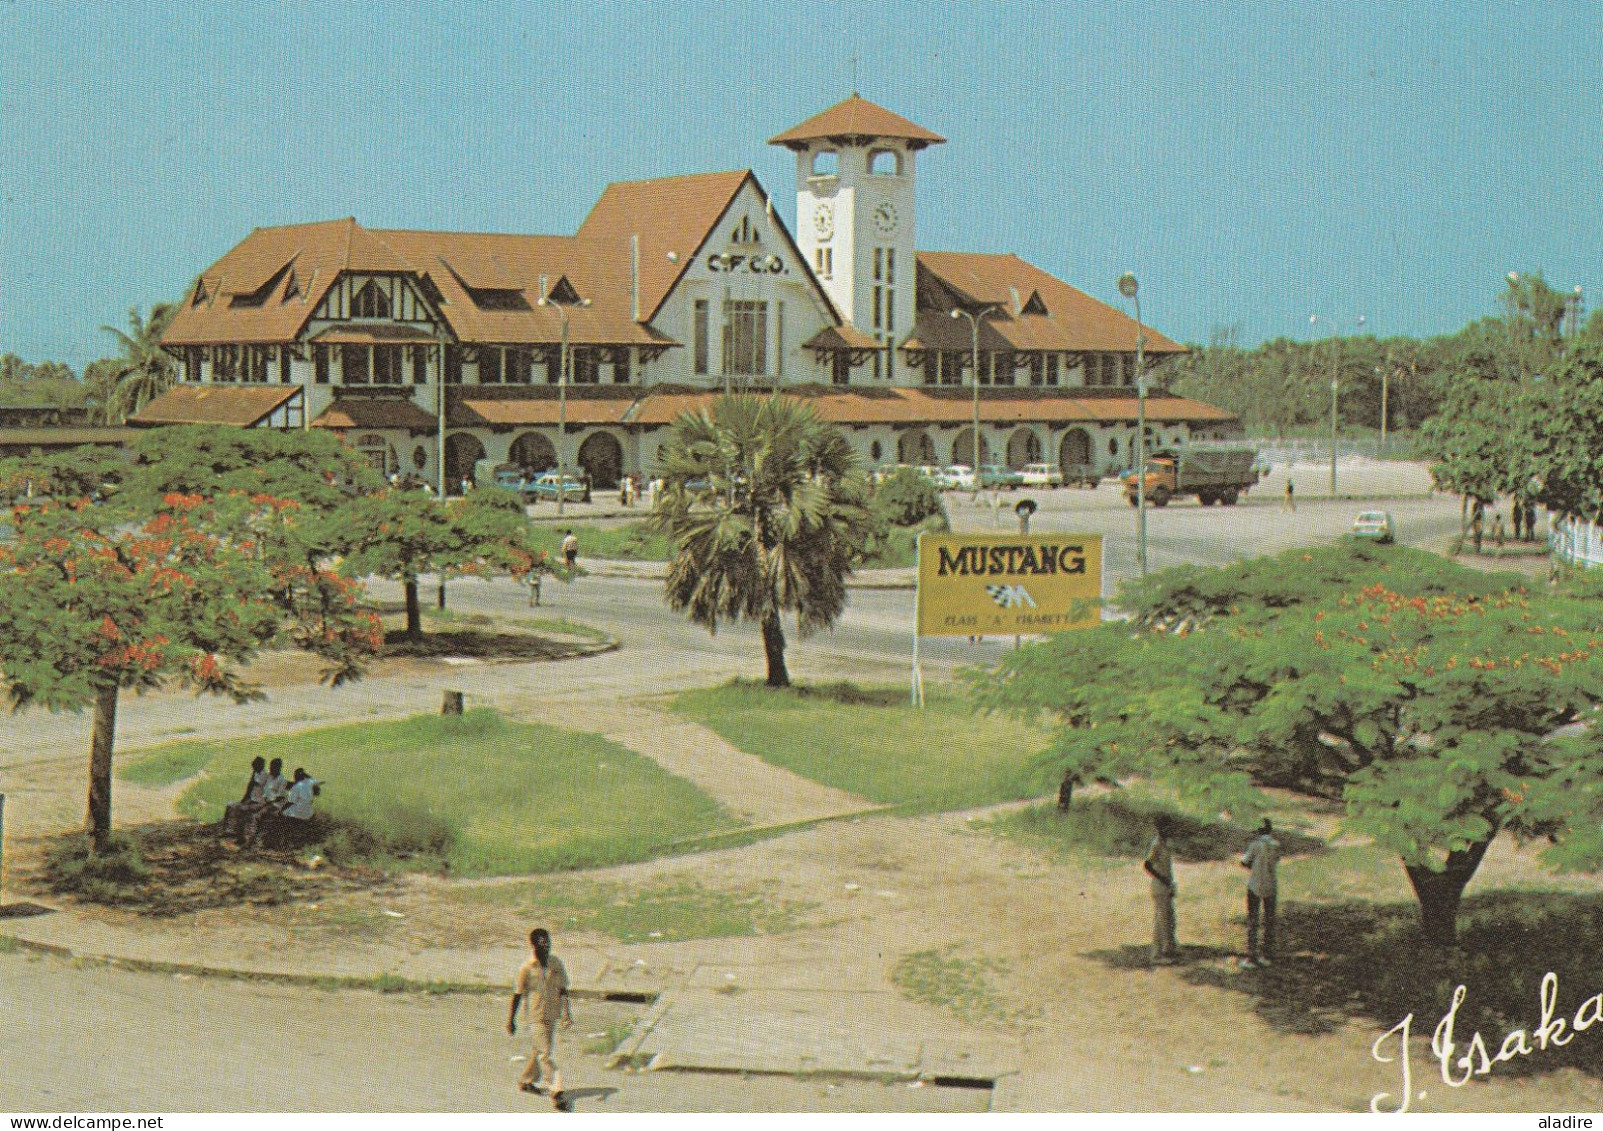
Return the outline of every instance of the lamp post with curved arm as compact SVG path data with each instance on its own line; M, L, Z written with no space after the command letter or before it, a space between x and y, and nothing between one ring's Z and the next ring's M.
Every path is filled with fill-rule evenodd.
M975 313L961 308L954 308L949 315L954 319L965 318L969 321L971 329L971 354L973 377L972 450L973 458L973 491L971 502L977 501L980 488L980 475L981 443L979 425L979 377L980 371L978 329L980 321L986 317L1000 312L1000 307L991 305Z
M566 420L566 392L571 362L571 354L569 342L569 314L566 304L554 302L547 297L541 297L538 305L554 307L561 317L561 332L559 354L559 429L557 445L558 464L557 469L557 512L560 517L565 514L566 485L565 478ZM589 299L580 299L577 305L586 308L591 304Z
M1133 272L1125 272L1118 280L1119 293L1133 302L1137 329L1136 342L1136 374L1138 401L1138 415L1136 439L1137 451L1135 465L1137 484L1137 544L1138 567L1141 577L1147 574L1147 532L1145 488L1145 414L1147 394L1147 383L1144 368L1144 349L1145 337L1138 296L1139 284Z

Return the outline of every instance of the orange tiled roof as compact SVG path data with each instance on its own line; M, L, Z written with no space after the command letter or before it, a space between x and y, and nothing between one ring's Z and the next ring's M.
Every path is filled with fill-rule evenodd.
M1138 331L1134 318L1093 298L1015 255L918 251L918 290L921 304L937 301L941 309L920 309L912 336L903 348L966 350L972 348L969 321L949 317L952 304L976 311L986 305L1000 307L1000 313L981 320L981 349L1046 350L1080 352L1133 352ZM1145 325L1145 351L1152 356L1185 352L1184 347Z
M464 386L448 390L447 421L453 427L491 426L514 427L557 424L563 411L558 386ZM569 425L620 424L643 395L637 386L569 386L566 395L566 418Z
M574 237L621 261L627 276L632 236L639 236L640 313L644 320L653 317L745 183L756 179L749 169L609 184Z
M311 424L312 428L349 429L403 429L413 432L426 432L434 430L437 425L436 417L422 409L409 399L390 396L384 397L349 396L336 398Z
M807 142L838 137L879 137L906 140L915 148L944 143L946 139L854 93L846 100L769 139L769 144L786 146L795 149L805 148Z
M869 335L859 330L852 323L843 323L838 326L827 326L802 345L804 349L850 350L880 349L880 343Z
M348 344L369 345L392 344L421 344L435 342L435 336L420 327L402 324L373 323L330 326L310 340L320 344Z
M156 398L128 420L129 425L220 424L248 427L256 425L301 392L299 386L267 385L240 386L178 385Z

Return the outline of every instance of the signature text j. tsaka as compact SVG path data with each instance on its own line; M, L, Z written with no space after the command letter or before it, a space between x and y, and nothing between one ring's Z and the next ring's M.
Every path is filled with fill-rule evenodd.
M1516 1029L1507 1032L1496 1054L1491 1053L1478 1030L1462 1046L1454 1039L1457 1014L1468 993L1465 985L1456 986L1449 1009L1437 1025L1431 1043L1432 1052L1440 1064L1444 1084L1460 1088L1474 1076L1487 1076L1495 1064L1570 1043L1577 1034L1603 1022L1603 992L1585 999L1568 1020L1557 1016L1558 976L1551 972L1544 975L1540 989L1540 1022L1534 1030ZM1411 1013L1375 1041L1371 1055L1381 1063L1400 1062L1402 1090L1399 1099L1386 1092L1373 1095L1370 1106L1372 1112L1390 1111L1400 1113L1409 1111L1414 1094L1409 1045L1414 1017ZM1387 1055L1383 1049L1395 1037L1397 1042L1398 1055ZM1384 1108L1380 1105L1389 1101L1397 1106Z

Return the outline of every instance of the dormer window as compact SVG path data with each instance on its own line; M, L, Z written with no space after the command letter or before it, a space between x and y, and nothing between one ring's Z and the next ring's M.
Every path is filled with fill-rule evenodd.
M877 149L870 152L868 159L868 172L873 175L881 175L894 176L901 174L901 156L898 151L890 149Z
M822 150L814 154L812 165L812 176L837 176L839 172L839 153L833 150Z
M389 296L378 285L377 279L369 279L353 296L351 308L353 318L388 318L392 315Z

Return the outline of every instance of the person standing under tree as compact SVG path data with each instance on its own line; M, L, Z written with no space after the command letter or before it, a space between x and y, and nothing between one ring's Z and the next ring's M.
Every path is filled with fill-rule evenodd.
M1524 507L1523 500L1516 498L1513 502L1511 509L1513 532L1513 537L1516 542L1524 541Z
M1279 857L1279 843L1273 838L1271 822L1266 818L1240 862L1249 872L1247 888L1248 954L1241 964L1245 969L1271 965L1270 955L1275 951L1275 928L1277 904L1277 869ZM1259 949L1260 912L1263 925L1263 949Z
M551 953L551 936L545 928L535 928L529 935L532 956L519 970L508 1016L507 1033L516 1036L519 1004L523 1004L532 1032L532 1047L528 1062L518 1082L519 1091L541 1094L547 1086L556 1111L571 1111L565 1096L561 1075L552 1058L555 1026L560 1018L565 1028L572 1028L568 978L563 963Z
M1154 936L1152 959L1153 965L1171 965L1178 961L1179 951L1176 939L1175 914L1175 889L1172 852L1168 838L1172 826L1168 815L1158 814L1153 821L1156 834L1142 867L1151 878L1151 895L1154 907Z
M1505 545L1506 535L1501 513L1494 514L1491 532L1491 536L1496 549L1501 552Z

